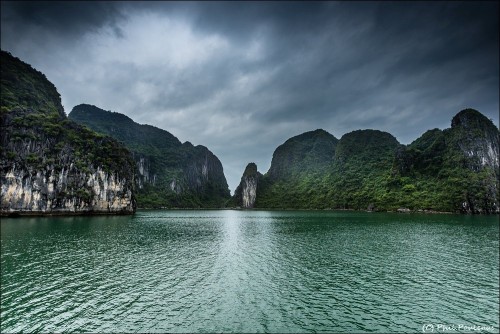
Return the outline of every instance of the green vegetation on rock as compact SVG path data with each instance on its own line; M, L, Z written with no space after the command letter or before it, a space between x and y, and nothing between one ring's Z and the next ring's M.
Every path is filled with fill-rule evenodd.
M61 103L60 96L53 84L41 73L7 52L1 51L1 139L0 164L2 183L2 212L16 212L25 213L90 212L109 213L113 212L128 213L135 211L133 160L128 150L112 138L98 134L66 118ZM93 181L96 177L103 182L102 186L94 186ZM115 183L108 188L103 185L108 179ZM106 175L97 177L100 171ZM96 193L97 189L101 189L103 193Z
M437 129L428 131L408 146L401 149L397 154L394 165L394 171L391 181L392 191L396 196L401 206L418 209L425 209L443 211L485 213L499 212L499 131L493 123L478 111L471 109L466 109L458 113L452 120L451 128L441 131Z
M0 161L1 179L1 213L132 213L135 209L136 197L140 207L193 208L222 207L226 204L253 208L392 210L404 209L476 213L500 213L499 130L491 121L474 109L461 110L451 121L451 129L431 129L409 145L401 145L391 134L376 130L358 130L346 134L339 139L321 129L292 137L275 150L269 171L262 176L254 163L248 164L232 201L220 160L204 146L181 142L167 131L148 125L137 124L127 116L84 104L75 107L67 118L62 108L60 96L52 83L41 73L6 52L1 51Z
M68 118L101 134L111 136L123 143L133 154L136 164L137 199L139 207L152 208L164 207L169 208L184 208L223 207L230 196L222 165L217 157L205 147L200 145L194 147L190 142L181 143L175 136L164 130L148 125L141 125L124 115L116 112L106 111L94 106L86 104L82 104L73 108Z
M452 121L452 127L443 131L437 129L429 130L408 146L402 145L390 134L376 130L358 130L346 134L339 140L323 130L312 131L289 139L275 150L269 171L260 177L256 193L255 208L266 208L385 210L394 211L400 209L477 213L499 213L499 130L493 123L476 110L466 109L457 114Z

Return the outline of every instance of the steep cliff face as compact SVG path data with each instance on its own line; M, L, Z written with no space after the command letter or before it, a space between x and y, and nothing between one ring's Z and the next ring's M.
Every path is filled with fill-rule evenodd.
M499 135L498 128L488 119L476 110L466 109L460 112L452 119L451 128L442 131L437 129L428 131L422 136L406 147L401 148L396 155L392 188L394 192L398 194L398 187L403 187L406 191L399 192L398 198L403 201L405 206L412 207L417 206L445 211L457 211L465 213L499 213Z
M204 197L208 200L211 198L219 199L225 202L229 197L229 190L225 176L223 172L223 166L219 159L207 148L201 145L193 146L189 143L185 143L184 146L186 150L183 167L187 189Z
M138 189L143 189L145 183L153 184L151 185L155 186L157 174L151 173L151 163L149 159L145 156L141 154L133 154L134 159L136 163L136 173L135 178Z
M486 168L490 168L498 172L499 164L499 131L493 123L483 115L474 109L466 109L458 113L452 120L450 132L450 144L455 146L454 148L459 150L467 159L467 167L472 170L479 171Z
M135 209L133 161L128 151L116 141L108 137L101 136L68 120L65 115L56 89L42 74L8 53L1 51L1 149L0 153L1 187L1 214L30 214L133 213Z
M499 132L495 125L488 119L477 111L472 109L466 109L457 114L452 120L451 128L448 135L449 139L449 143L453 151L458 151L465 159L460 159L468 170L464 173L467 174L466 190L462 202L461 210L470 213L500 213L499 178L500 174L499 169Z
M127 116L114 112L106 111L94 106L83 104L72 109L69 118L98 132L111 136L124 143L133 153L136 164L136 176L138 205L142 207L222 207L229 198L230 194L224 174L222 165L218 158L204 146L193 146L190 142L181 143L175 136L164 130L148 125L139 125Z
M236 205L245 208L252 208L254 207L257 195L257 190L260 178L262 180L262 174L257 171L257 167L255 163L249 163L246 167L242 177L239 185L235 191L233 198Z
M9 214L16 213L32 214L45 213L55 214L60 213L131 213L135 210L132 192L126 179L120 179L115 175L97 168L87 173L81 172L72 165L67 169L57 169L52 166L48 166L44 169L35 170L29 170L15 166L8 170L3 178L1 190L2 194L1 208L3 213Z

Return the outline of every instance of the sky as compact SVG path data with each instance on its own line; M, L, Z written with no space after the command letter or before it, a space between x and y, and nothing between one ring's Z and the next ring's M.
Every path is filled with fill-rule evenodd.
M320 128L340 139L342 135L357 129L376 129L389 132L403 144L409 144L429 129L450 127L451 118L462 109L470 107L478 110L499 125L499 2L384 2L380 1L330 2L28 2L1 1L1 47L45 74L58 89L67 115L77 104L85 103L128 115L137 123L153 125L168 131L181 140L208 147L221 160L231 192L235 191L247 163L255 162L262 174L268 171L275 148L292 136Z

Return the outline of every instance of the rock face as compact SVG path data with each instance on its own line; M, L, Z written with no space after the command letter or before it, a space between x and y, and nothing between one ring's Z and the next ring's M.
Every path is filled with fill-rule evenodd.
M466 175L465 190L462 199L462 204L461 211L468 213L500 213L499 179L500 175L499 168L499 131L493 123L483 115L474 109L465 109L457 114L452 120L451 127L447 134L447 137L450 148L450 154L456 153L453 155L455 163L461 163L467 170L463 173Z
M134 190L134 165L130 153L121 145L112 138L101 136L67 119L64 113L57 90L44 75L8 53L1 51L1 149L0 153L1 187L1 214L113 214L117 213L130 214L136 209Z
M450 137L455 137L453 141L455 145L468 160L468 166L471 170L478 171L486 168L490 168L498 172L499 164L499 131L492 122L479 112L473 109L465 109L457 114L452 120L451 125Z
M37 214L41 213L54 214L67 214L90 213L102 214L113 213L133 213L135 208L131 190L125 178L119 179L113 174L104 171L98 167L89 173L83 173L71 165L66 171L64 167L58 171L52 166L38 170L18 168L14 165L3 177L1 190L2 196L1 208L3 214Z
M136 154L138 155L134 155L134 159L136 162L136 178L135 178L138 189L142 189L145 183L152 184L154 186L156 182L156 174L150 174L151 167L150 166L150 162L148 158L140 154Z
M132 152L136 165L137 202L140 207L182 207L187 208L210 207L223 207L229 198L230 194L221 162L211 151L202 145L194 146L188 142L182 143L174 136L167 131L148 125L141 125L136 123L128 117L122 114L103 110L91 105L84 104L74 107L68 117L74 121L86 126L99 133L111 136L123 143Z
M257 188L262 175L257 171L257 167L255 163L249 163L246 167L242 177L239 185L235 191L234 198L237 206L244 208L253 208L255 204L257 193Z

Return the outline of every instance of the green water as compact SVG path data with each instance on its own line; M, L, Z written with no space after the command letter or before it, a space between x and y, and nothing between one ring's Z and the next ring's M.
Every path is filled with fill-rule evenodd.
M447 332L499 332L499 216L422 215L342 212L260 211L224 211L140 211L134 216L106 217L67 217L1 219L1 332L310 332L422 332L422 329L439 331L438 325L457 326ZM458 326L487 326L479 331Z

